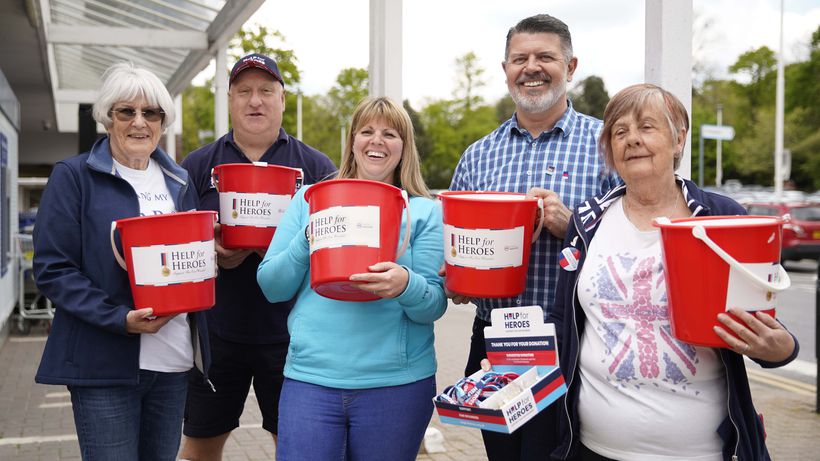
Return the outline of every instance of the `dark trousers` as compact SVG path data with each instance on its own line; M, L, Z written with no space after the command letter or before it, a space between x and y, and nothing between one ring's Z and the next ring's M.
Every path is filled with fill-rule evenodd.
M577 461L617 461L617 460L600 455L581 444L579 457Z
M551 451L557 447L557 415L554 404L540 413L520 428L511 434L506 434L490 431L481 431L486 452L489 461L536 461L549 460ZM480 361L486 357L484 330L490 323L476 317L473 325L470 350L464 376L468 376L480 369Z

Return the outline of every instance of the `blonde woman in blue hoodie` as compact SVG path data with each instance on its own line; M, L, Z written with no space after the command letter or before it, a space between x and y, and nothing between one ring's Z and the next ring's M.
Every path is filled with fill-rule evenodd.
M379 181L404 189L409 195L411 227L408 249L396 262L380 262L370 267L370 273L351 275L362 290L376 294L381 300L366 302L335 301L321 296L310 288L309 246L305 230L310 222L304 187L294 196L256 273L261 289L272 303L297 298L287 322L291 337L279 410L277 460L351 460L414 460L433 410L432 400L436 391L433 322L444 314L447 304L442 280L437 273L444 261L441 206L431 198L421 176L419 157L414 140L412 123L405 109L387 97L364 99L354 112L338 177Z

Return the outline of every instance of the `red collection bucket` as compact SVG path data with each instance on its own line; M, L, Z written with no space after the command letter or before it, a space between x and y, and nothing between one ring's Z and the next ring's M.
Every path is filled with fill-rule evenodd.
M374 294L360 290L357 282L352 282L348 279L352 274L369 272L368 267L378 262L394 261L403 254L409 241L410 229L409 203L406 192L391 185L376 181L352 179L336 179L315 184L306 191L305 198L309 202L310 218L310 285L318 294L331 299L346 301L369 301L382 299ZM404 239L397 255L397 247L401 228L402 208L407 209Z
M543 200L528 197L523 194L499 192L447 191L439 195L442 202L444 229L444 244L446 269L445 284L448 290L462 295L484 298L500 298L516 296L525 290L531 244L539 237L543 224ZM542 209L542 218L534 235L533 228L538 208Z
M117 220L112 223L110 236L113 253L120 266L128 272L135 309L153 307L155 315L160 316L209 309L215 304L216 256L214 238L214 225L218 214L214 211L191 211ZM118 228L125 258L119 253L115 243L114 233Z
M748 311L763 311L775 316L776 294L790 287L789 276L780 264L782 222L778 217L762 216L719 216L678 219L656 218L655 223L661 232L670 322L673 336L682 341L699 346L728 348L727 344L713 332L712 326L723 326L716 316L732 307L739 307Z
M239 249L267 249L274 234L276 227L288 206L292 197L302 184L302 170L259 162L239 163L218 165L212 169L211 177L213 186L219 191L221 234L221 244L224 248Z

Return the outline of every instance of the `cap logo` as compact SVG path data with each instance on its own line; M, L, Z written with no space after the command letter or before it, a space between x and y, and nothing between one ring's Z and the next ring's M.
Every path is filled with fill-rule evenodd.
M265 60L257 56L251 56L243 60L243 62L252 61L253 61L260 64L264 66L265 64Z

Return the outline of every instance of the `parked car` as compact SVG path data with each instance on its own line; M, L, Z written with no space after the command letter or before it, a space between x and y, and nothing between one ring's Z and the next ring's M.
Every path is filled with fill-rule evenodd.
M805 258L820 259L820 203L812 203L806 202L792 203L788 202L778 203L769 202L769 203L757 202L746 204L749 215L781 216L784 220L781 256L781 260L797 260Z

